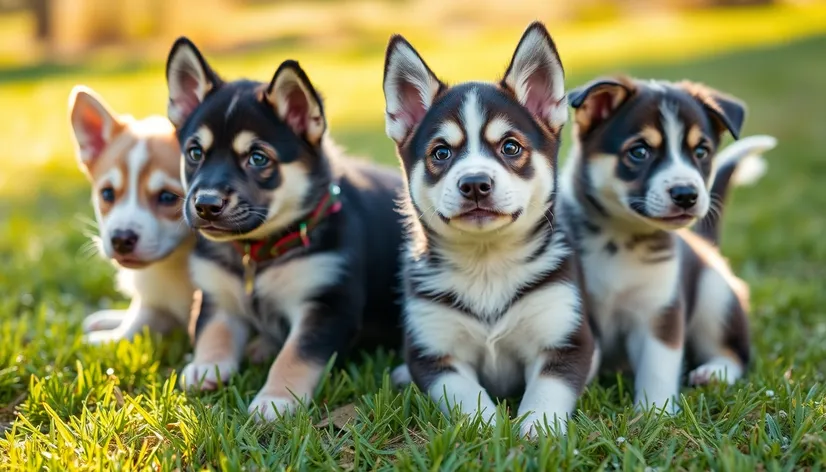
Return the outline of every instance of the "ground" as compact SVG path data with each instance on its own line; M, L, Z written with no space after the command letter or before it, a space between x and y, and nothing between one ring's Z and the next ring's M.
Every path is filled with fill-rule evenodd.
M256 470L376 469L483 470L625 469L772 470L820 469L826 461L826 410L824 376L826 369L826 190L826 92L826 37L817 37L673 64L637 65L628 71L639 76L702 81L743 98L751 108L744 134L767 133L778 137L780 145L768 155L769 173L755 186L736 190L725 216L723 252L752 289L753 364L747 378L732 386L715 385L682 391L682 413L673 417L633 412L631 378L607 374L585 390L566 439L543 438L535 442L518 438L518 422L481 430L460 416L445 417L413 387L398 393L388 385L388 368L399 360L391 353L375 355L332 371L318 390L312 408L266 426L253 423L245 411L266 376L266 367L248 367L216 393L186 395L176 387L175 371L184 365L190 348L186 337L142 337L133 342L94 348L81 344L80 321L91 310L127 303L112 287L113 268L86 246L92 213L85 184L72 161L66 127L53 126L66 136L36 135L38 125L65 119L64 102L70 84L84 79L83 75L43 76L32 85L0 84L0 97L30 93L38 106L14 102L35 129L3 130L6 162L0 170L0 432L0 469L186 469L197 467ZM395 165L390 142L382 133L380 106L369 100L377 119L348 127L346 116L336 115L332 135L351 149ZM104 89L104 95L121 93L117 108L140 101L144 90L136 85L161 71L156 64L143 70L93 73L91 83ZM594 61L569 71L569 86L618 68L613 61ZM233 67L267 74L260 58L236 62ZM158 76L148 95L163 96L162 76ZM379 63L380 49L368 62Z

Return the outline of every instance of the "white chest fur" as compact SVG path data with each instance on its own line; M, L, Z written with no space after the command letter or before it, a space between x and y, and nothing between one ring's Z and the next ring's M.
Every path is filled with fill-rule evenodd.
M253 325L263 330L278 329L278 323L273 323L272 315L285 317L292 326L298 323L306 311L310 299L322 290L340 280L345 264L341 255L333 253L324 253L294 259L259 272L255 279L254 294L263 313L256 313L253 309L252 298L245 293L242 279L228 272L210 260L194 257L192 261L192 274L195 284L211 297L218 310L227 315L247 318Z
M449 356L452 360L469 366L478 373L482 384L494 395L510 395L524 383L526 364L536 360L542 349L562 346L581 321L577 309L581 301L576 287L566 282L550 283L534 290L512 302L521 287L543 277L559 267L568 251L560 241L534 263L509 266L501 259L484 267L477 267L478 272L447 270L440 271L438 277L429 276L429 281L439 280L443 287L450 287L464 305L474 311L479 307L481 316L475 316L436 300L411 296L405 307L407 328L413 339L428 355ZM479 279L486 281L487 290L481 290ZM484 316L492 313L500 313L497 317Z
M601 347L607 354L617 348L622 335L627 333L633 326L651 322L652 318L660 314L663 308L673 301L679 286L679 254L675 253L672 258L655 263L643 262L647 255L643 247L632 249L621 247L612 252L605 248L610 244L622 245L625 240L624 236L608 233L603 230L599 235L585 235L580 242L582 248L581 259L592 313L600 329ZM678 244L673 251L680 250Z

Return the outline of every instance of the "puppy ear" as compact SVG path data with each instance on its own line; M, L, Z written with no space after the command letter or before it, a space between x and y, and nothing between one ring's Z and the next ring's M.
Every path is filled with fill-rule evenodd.
M80 164L88 169L100 155L104 148L123 126L117 116L95 92L83 86L75 86L71 92L69 100L70 118L77 147L77 156Z
M501 84L512 91L519 102L529 110L531 114L553 129L561 128L567 120L568 116L564 82L564 70L554 42L543 24L535 21L524 32Z
M386 104L386 134L397 143L401 144L412 131L421 121L432 104L435 98L445 87L430 69L415 49L401 35L393 35L390 40L386 52L383 85Z
M265 93L265 98L274 109L278 117L288 125L296 135L303 138L313 146L318 145L326 129L326 123L321 100L306 74L295 60L287 60L280 65Z
M700 84L684 81L679 84L692 95L701 103L717 125L721 134L726 130L731 133L734 138L738 140L745 119L746 111L746 107L744 103L736 98Z
M609 118L635 91L635 87L631 81L624 79L602 78L570 91L568 95L572 107L576 110L575 119L580 133L584 134Z
M181 37L174 44L169 55L166 68L166 74L169 93L168 116L171 122L177 127L181 127L210 91L219 87L223 82L210 67L194 44L187 37Z

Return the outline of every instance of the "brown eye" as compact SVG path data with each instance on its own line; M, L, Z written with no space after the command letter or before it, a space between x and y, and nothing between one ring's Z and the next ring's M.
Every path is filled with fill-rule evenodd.
M431 156L435 161L442 161L446 160L450 158L452 154L451 150L447 146L442 145L438 146L432 151Z
M522 151L522 147L519 143L512 139L508 139L502 144L502 148L501 152L506 156L511 157L516 157L520 155Z

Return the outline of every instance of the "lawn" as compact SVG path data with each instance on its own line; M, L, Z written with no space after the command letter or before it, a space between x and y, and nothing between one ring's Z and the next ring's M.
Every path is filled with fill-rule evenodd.
M316 393L313 408L272 424L259 425L249 420L246 407L266 377L266 366L248 366L219 392L187 395L176 388L175 371L184 365L190 348L186 337L141 337L134 342L98 347L82 345L79 320L94 309L127 303L112 287L113 268L85 247L92 215L85 184L73 165L65 137L41 134L22 144L9 140L0 167L0 432L0 469L187 469L195 467L234 470L390 469L464 470L647 469L779 470L820 469L826 464L826 341L826 155L826 36L671 64L635 65L628 70L636 75L672 79L691 77L732 93L748 101L750 113L744 134L767 133L779 138L779 147L767 156L771 170L757 186L736 190L726 216L723 251L752 288L753 365L746 379L731 387L719 385L683 390L683 412L673 418L633 412L631 378L606 375L585 390L567 438L530 442L517 437L517 422L479 431L475 423L457 416L447 418L412 387L397 393L388 384L388 367L399 361L391 352L372 355L343 369L333 369ZM393 164L392 147L382 131L379 106L377 119L348 122L347 116L333 111L333 136L351 149ZM52 104L37 123L64 119L63 87L84 77L71 75L29 84L0 85L0 98L30 91L40 105ZM139 84L160 70L157 66L94 76L106 95L118 90L121 104L138 103L145 92L158 99L163 83L145 91ZM570 86L616 69L616 62L593 60L568 69ZM267 74L262 53L227 64L251 74ZM380 64L380 48L362 61ZM496 49L510 50L518 32ZM480 65L480 78L495 69ZM370 98L371 111L381 102ZM507 54L494 63L506 63Z

